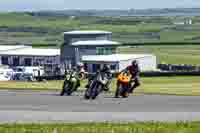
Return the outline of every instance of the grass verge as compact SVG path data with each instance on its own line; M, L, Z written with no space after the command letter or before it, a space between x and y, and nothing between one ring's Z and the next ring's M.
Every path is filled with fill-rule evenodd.
M180 122L174 123L148 122L142 123L144 122L139 122L137 123L129 123L123 124L117 123L119 124L105 123L97 123L67 124L8 124L0 125L0 132L3 133L54 133L199 133L200 131L200 122Z
M173 77L142 77L141 80L142 85L134 91L136 92L134 93L138 93L157 94L162 94L181 95L187 95L200 96L200 76L177 76ZM19 90L61 90L63 82L64 81L58 81L38 82L26 82L6 81L2 81L4 82L0 82L0 89ZM114 79L111 84L111 92L114 92L116 87L116 82ZM84 91L84 86L86 85L86 81L82 81L82 85L79 89L79 91Z

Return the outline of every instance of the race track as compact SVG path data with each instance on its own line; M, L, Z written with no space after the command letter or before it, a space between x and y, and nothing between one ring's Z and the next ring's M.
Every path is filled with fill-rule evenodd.
M19 91L0 91L0 123L15 122L85 122L94 121L98 122L109 121L116 122L120 121L124 122L137 121L147 121L151 120L158 121L174 121L185 120L189 121L196 120L200 120L200 97L183 96L147 95L139 95L131 96L127 99L115 98L108 94L102 94L95 100L84 100L82 94L75 94L69 97L65 96L61 97L57 95L59 92L41 92Z

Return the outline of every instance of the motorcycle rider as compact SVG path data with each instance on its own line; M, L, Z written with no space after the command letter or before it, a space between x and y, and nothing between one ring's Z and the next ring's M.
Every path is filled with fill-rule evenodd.
M109 88L111 81L112 75L111 70L109 66L109 65L104 64L102 69L98 70L102 75L102 79L105 80L107 80L105 85L103 89L105 91L109 91L110 87ZM90 83L92 79L90 78L89 77L88 84L87 83L86 88L89 88Z
M119 73L127 71L131 74L131 79L129 93L133 93L134 89L139 86L140 86L141 82L140 84L140 79L139 75L140 73L140 69L137 61L135 60L133 60L130 66L128 66L123 70ZM119 86L118 82L117 84L117 88ZM118 97L116 94L115 97ZM134 83L134 85L131 84Z
M78 73L80 80L83 80L85 78L86 72L84 68L84 64L80 62L78 63L77 64L77 70L76 70Z
M78 76L78 82L77 87L81 86L80 85L81 80L83 80L85 78L86 72L84 68L84 64L80 62L78 63L77 63L76 67L72 68L75 69L73 71L77 72Z
M85 72L83 63L77 63L77 65L72 68L72 72L75 73L77 73L77 82L76 86L72 87L75 88L76 88L80 87L81 83L80 85L81 79L82 81L85 77L85 73L87 72ZM64 91L65 84L67 83L66 77L63 84L63 87L62 87ZM70 71L66 71L66 75L68 72Z

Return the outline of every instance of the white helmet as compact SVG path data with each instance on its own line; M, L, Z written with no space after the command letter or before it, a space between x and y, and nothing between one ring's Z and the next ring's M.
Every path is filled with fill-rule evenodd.
M83 67L84 65L84 64L80 62L76 64L78 65L76 66Z

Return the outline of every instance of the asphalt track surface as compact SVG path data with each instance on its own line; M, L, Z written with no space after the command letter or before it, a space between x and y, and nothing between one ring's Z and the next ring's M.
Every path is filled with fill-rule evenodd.
M125 99L121 98L115 99L112 95L108 94L102 94L95 100L87 100L83 99L83 94L77 93L72 96L58 96L59 92L51 91L52 92L45 91L41 92L21 91L5 91L0 91L0 123L21 122L49 122L71 122L69 123L78 122L103 122L107 121L114 122L123 122L146 121L181 121L179 120L188 121L196 121L200 120L200 97L194 96L178 96L156 95L146 95L140 94L129 97Z

